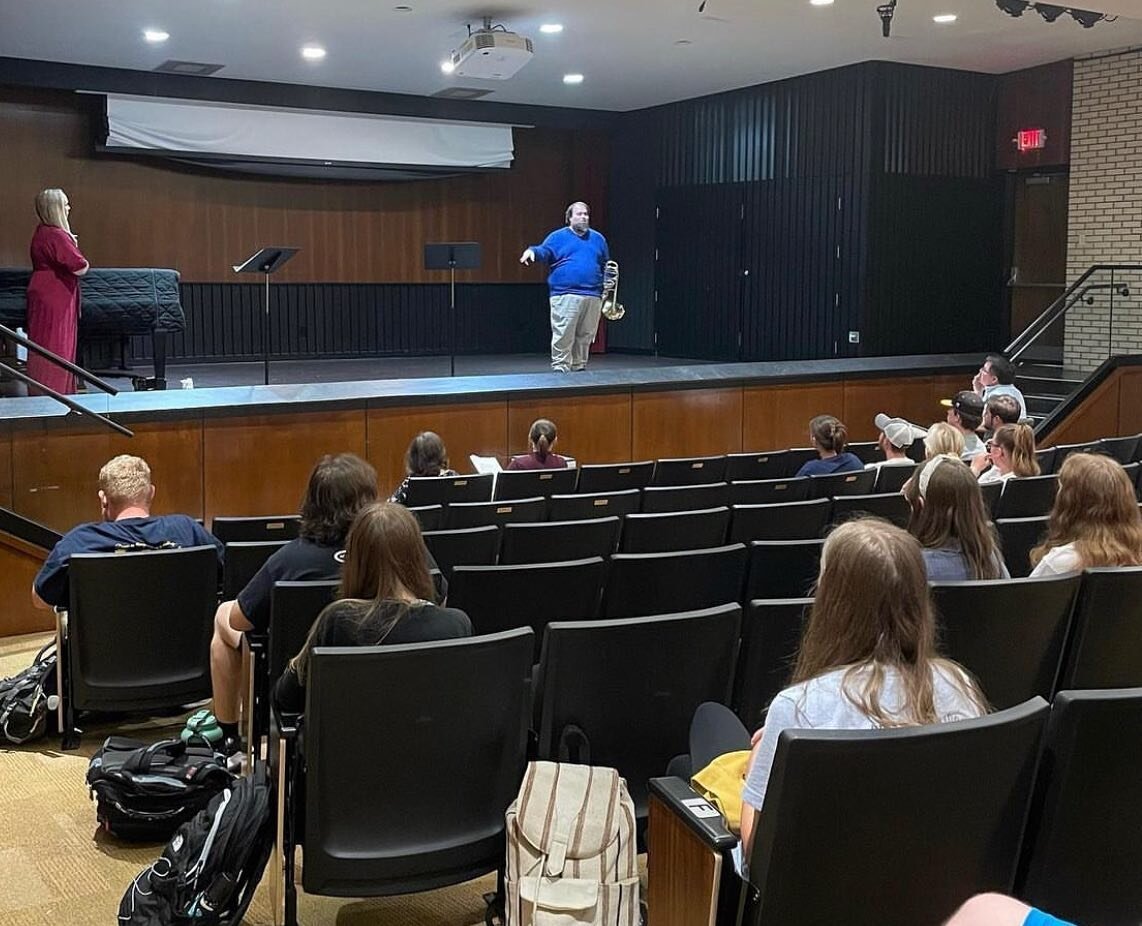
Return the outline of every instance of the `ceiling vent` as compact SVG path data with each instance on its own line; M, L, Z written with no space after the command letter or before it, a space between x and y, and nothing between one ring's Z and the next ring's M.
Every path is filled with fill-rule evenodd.
M225 65L169 59L153 69L155 72L168 73L191 76L208 76L214 74L222 69Z
M474 100L486 96L494 91L488 89L465 87L447 87L431 95L437 98L456 100Z

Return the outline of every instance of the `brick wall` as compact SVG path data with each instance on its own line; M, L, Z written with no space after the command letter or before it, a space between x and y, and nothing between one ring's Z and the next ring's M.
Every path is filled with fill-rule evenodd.
M1068 280L1073 281L1093 263L1142 263L1142 47L1075 60L1069 195ZM1074 306L1067 315L1064 355L1067 365L1089 371L1111 353L1142 353L1142 270L1114 278L1129 285L1129 298L1105 289L1090 291L1087 299ZM1092 282L1109 283L1109 276Z

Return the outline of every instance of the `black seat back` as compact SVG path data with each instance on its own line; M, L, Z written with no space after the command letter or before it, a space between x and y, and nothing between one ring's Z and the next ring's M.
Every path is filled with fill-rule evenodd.
M408 893L466 881L496 869L504 859L504 812L517 793L525 767L533 641L531 630L523 629L504 634L413 645L314 649L309 667L304 744L306 769L303 886L306 893L357 896Z
M830 519L832 523L838 524L855 517L872 515L884 519L903 528L907 528L911 514L911 507L906 499L898 492L893 493L841 496L833 498Z
M187 703L210 695L209 651L218 590L218 559L214 545L179 549L120 554L74 554L69 561L69 602L66 652L71 706L78 710L132 711Z
M807 607L813 603L811 598L756 600L749 603L743 618L741 643L731 704L735 712L748 729L755 730L763 724L766 711L774 696L788 686L800 644Z
M727 458L723 455L677 458L664 458L656 460L650 486L675 486L698 485L723 482Z
M643 616L702 609L740 600L745 569L746 549L740 543L710 549L648 554L617 554L612 558L604 590L602 613L607 618Z
M984 483L979 485L982 498L989 516L993 518L996 505L1003 491L1004 485L1004 481Z
M975 676L992 707L1005 709L1036 695L1049 699L1055 689L1080 575L1047 578L932 583L943 651Z
M1028 576L1031 570L1030 551L1041 542L1048 530L1048 517L1037 517L1006 519L999 519L995 521L1005 562L1012 577L1019 578Z
M660 513L701 510L728 505L729 491L725 482L688 486L679 486L649 487L642 490L642 501L641 512L646 513Z
M505 470L496 474L493 498L498 501L549 496L553 494L574 492L578 478L578 471L573 468L524 470Z
M283 541L235 542L225 544L222 597L224 601L236 600L238 594L272 555L289 541Z
M527 499L449 504L445 513L445 523L449 530L513 523L530 523L545 520L547 500L541 496Z
M725 543L730 519L730 510L725 506L704 510L686 511L658 514L630 514L624 520L619 550L623 553L653 553L718 547Z
M1039 700L980 719L891 730L855 731L787 729L780 735L749 863L749 877L756 890L741 922L748 924L845 922L863 926L908 926L943 923L964 900L978 892L1007 889L1012 882L1048 708ZM822 889L820 873L828 871L828 889ZM884 880L884 871L892 871L890 889Z
M235 542L253 542L288 541L297 538L300 525L300 518L297 514L265 517L213 517L211 524L211 533L224 544Z
M592 519L524 524L508 524L503 527L499 565L514 565L575 560L593 557L609 557L617 547L622 519L615 516Z
M730 500L733 505L775 504L805 501L809 498L809 477L789 477L780 479L734 482L730 484Z
M588 493L551 496L548 500L548 518L553 521L562 521L582 519L593 519L606 516L622 516L639 510L641 503L641 493L639 489L633 488L616 492Z
M916 472L917 465L913 463L911 465L899 464L880 465L877 470L877 476L874 489L878 493L900 492L905 484Z
M578 467L579 477L576 490L581 493L598 493L624 491L630 489L641 489L650 483L654 468L654 461L640 461L630 463L585 465Z
M428 532L423 535L426 546L446 579L450 579L455 567L463 565L495 565L500 544L500 529L493 525L473 528Z
M444 506L439 504L410 508L409 510L417 519L422 531L434 531L442 529L444 518Z
M724 479L728 481L777 479L793 475L788 468L789 450L728 454Z
M753 540L790 540L819 538L828 522L832 507L831 499L815 499L815 500L782 504L733 505L729 541L747 543Z
M1127 465L1138 460L1139 439L1142 435L1104 438L1098 442L1097 451L1110 456L1122 464Z
M1047 515L1053 503L1057 485L1057 476L1046 476L1011 478L1003 481L1003 490L994 508L995 518L1013 518L1038 517Z
M1142 687L1142 567L1091 568L1084 571L1075 608L1070 639L1058 687L1064 689L1089 689Z
M862 470L851 472L845 472L809 477L809 498L833 497L845 495L865 495L871 493L878 473L874 470Z
M1017 896L1070 922L1102 926L1139 922L1142 901L1142 778L1142 688L1095 691L1063 691L1056 695L1050 718L1036 796L1025 841Z
M316 619L324 608L334 600L338 583L334 581L276 581L271 593L271 614L268 632L267 657L265 664L266 691L270 691L292 658L300 652Z
M749 555L744 600L801 598L809 595L818 575L820 558L824 540L811 540L781 541L754 541L749 544Z
M421 507L440 504L448 505L453 503L491 501L494 475L490 474L425 477L409 477L405 503L410 507Z
M1038 449L1035 455L1042 475L1048 475L1057 472L1055 463L1058 456L1057 448L1053 446L1048 448Z
M730 604L698 611L634 619L549 624L544 642L538 685L541 702L538 753L541 758L613 767L626 779L638 816L645 816L648 779L660 774L672 757L688 751L689 726L695 709L706 700L725 703L729 696L740 629L740 606Z
M885 458L883 451L881 450L877 441L870 441L866 442L857 442L848 444L844 449L859 458L861 462L866 464L882 462Z

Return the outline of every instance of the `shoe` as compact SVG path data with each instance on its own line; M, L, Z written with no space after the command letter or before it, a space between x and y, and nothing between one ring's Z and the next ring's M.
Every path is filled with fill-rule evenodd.
M232 735L225 737L219 745L215 747L216 755L232 774L241 774L247 756L247 747L240 736Z

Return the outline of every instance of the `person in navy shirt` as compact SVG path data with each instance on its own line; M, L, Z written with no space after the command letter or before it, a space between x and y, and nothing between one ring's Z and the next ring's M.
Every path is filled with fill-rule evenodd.
M610 257L605 237L589 227L589 209L586 203L576 202L567 207L565 218L568 225L549 234L541 244L527 247L519 259L525 266L536 260L547 264L552 334L551 355L552 369L558 372L580 371L586 368L590 346L596 335L601 310L604 266Z
M797 477L861 471L865 467L860 458L846 450L848 442L846 426L836 418L829 415L818 415L811 420L809 430L812 446L818 451L819 459L806 462L797 473Z
M100 469L98 494L103 520L79 525L63 536L50 553L33 583L33 603L40 608L58 607L67 608L69 601L68 565L72 555L83 553L111 553L207 546L215 547L221 568L224 546L191 517L180 514L152 516L150 510L155 494L149 466L141 457L120 454Z

